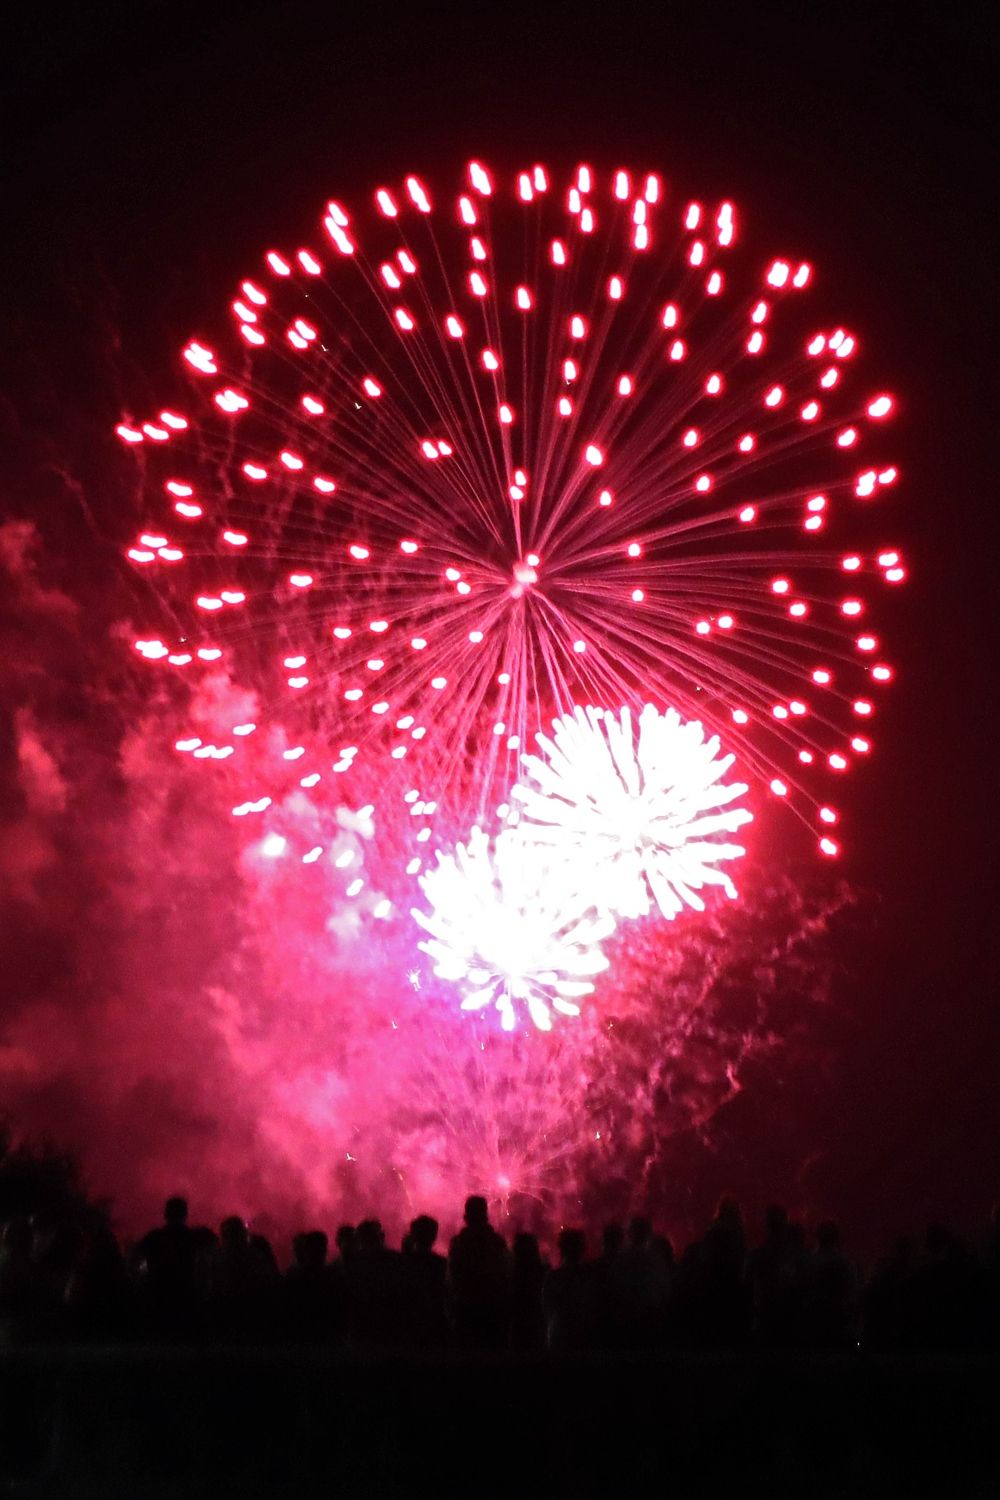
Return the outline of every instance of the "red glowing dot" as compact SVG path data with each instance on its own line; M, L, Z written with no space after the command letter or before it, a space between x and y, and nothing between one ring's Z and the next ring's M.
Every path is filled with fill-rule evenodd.
M788 788L786 784L778 778L773 778L770 783L770 789L776 795L782 797L786 796L788 792Z
M836 857L840 851L839 846L836 841L827 837L824 837L819 840L819 847L822 853L830 857Z
M872 418L878 419L886 416L891 412L893 405L892 399L887 395L881 395L871 401L867 408L867 415Z

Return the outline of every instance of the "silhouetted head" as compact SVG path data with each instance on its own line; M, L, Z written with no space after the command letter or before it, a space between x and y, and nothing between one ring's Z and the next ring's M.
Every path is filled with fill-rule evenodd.
M787 1210L781 1205L772 1204L766 1209L764 1218L765 1230L765 1235L768 1240L783 1240L787 1234L789 1224Z
M666 1235L656 1234L651 1237L650 1243L652 1250L658 1255L665 1266L672 1268L675 1262L675 1257L672 1243Z
M629 1221L627 1234L630 1246L635 1249L645 1248L650 1242L652 1235L652 1226L649 1220L643 1216L635 1216Z
M730 1195L724 1195L720 1200L716 1211L715 1222L730 1229L743 1231L743 1218L740 1206L736 1198Z
M437 1238L439 1226L437 1221L429 1215L421 1215L412 1221L408 1237L411 1249L417 1252L431 1252Z
M538 1267L541 1263L541 1258L538 1239L535 1234L523 1231L515 1234L512 1249L513 1260L516 1266L523 1268Z
M577 1267L582 1263L586 1250L585 1234L581 1230L573 1228L566 1228L561 1231L558 1240L558 1247L561 1265L565 1267Z
M464 1219L467 1226L475 1228L487 1226L489 1221L487 1198L480 1195L472 1195L466 1199L464 1211Z
M384 1247L384 1233L381 1223L376 1219L367 1219L358 1224L355 1234L355 1243L358 1250L364 1252L370 1252L380 1250Z
M354 1226L347 1224L342 1224L336 1231L335 1241L338 1252L342 1259L348 1258L355 1248L356 1234Z
M220 1225L220 1241L225 1250L231 1252L237 1252L248 1247L249 1243L249 1232L245 1221L240 1217L235 1215L226 1218Z
M839 1249L840 1243L840 1227L835 1221L822 1221L817 1228L817 1246L822 1251L833 1251Z
M293 1238L293 1254L296 1265L301 1269L311 1271L322 1270L326 1262L328 1243L326 1234L321 1230L312 1230L298 1233Z
M180 1196L175 1196L167 1199L164 1208L164 1219L167 1226L174 1227L182 1227L186 1225L188 1216L188 1204L186 1199Z
M602 1251L605 1256L614 1256L622 1250L625 1240L625 1233L621 1223L613 1222L606 1225L602 1232Z

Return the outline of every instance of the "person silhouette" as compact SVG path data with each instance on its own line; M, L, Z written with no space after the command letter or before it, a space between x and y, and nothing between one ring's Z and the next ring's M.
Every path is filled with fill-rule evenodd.
M440 1347L445 1343L447 1334L446 1293L447 1260L434 1249L439 1227L435 1219L427 1215L421 1215L413 1220L405 1240L402 1262L405 1334L410 1342L421 1348Z
M506 1342L510 1284L507 1247L503 1239L490 1223L487 1200L482 1195L472 1195L465 1201L464 1226L450 1243L448 1276L456 1338L462 1347L485 1349L502 1348Z
M545 1315L543 1301L543 1290L549 1267L541 1255L537 1235L527 1232L520 1232L515 1235L512 1249L511 1272L510 1344L514 1350L535 1351L542 1349L545 1343Z
M198 1244L195 1233L188 1225L188 1205L185 1197L173 1196L164 1203L164 1223L149 1231L133 1249L132 1260L139 1277L148 1331L154 1336L171 1339L188 1337L195 1329L197 1303Z
M550 1272L544 1286L544 1303L546 1315L546 1341L549 1349L556 1353L575 1352L592 1346L597 1328L597 1287L592 1268L585 1263L586 1241L583 1232L574 1228L565 1228L560 1233L558 1243L560 1262L558 1268Z

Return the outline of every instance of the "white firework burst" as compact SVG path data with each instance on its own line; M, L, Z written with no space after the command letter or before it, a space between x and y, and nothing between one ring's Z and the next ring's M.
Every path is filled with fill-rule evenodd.
M561 852L565 861L591 877L596 899L622 917L638 917L650 912L652 897L665 917L673 919L686 905L702 911L705 903L698 892L709 886L721 887L730 898L737 892L722 864L744 854L744 847L723 839L753 819L748 809L731 805L748 791L744 782L722 782L735 756L719 756L719 737L706 737L702 723L683 720L673 708L663 713L646 704L635 723L628 707L617 712L581 706L555 720L551 737L541 733L535 737L539 752L522 757L525 779L512 790L522 809L521 834Z
M492 843L482 830L474 827L467 844L459 843L453 853L437 853L437 863L419 881L432 911L413 910L413 916L429 937L419 945L433 960L436 975L464 986L463 1009L476 1010L495 1005L505 1030L515 1029L518 1007L524 1005L537 1028L550 1031L554 1012L571 1016L579 1015L579 1000L594 990L593 977L609 967L599 944L615 930L614 917L591 906L561 859L553 865L548 849L525 840L517 829L504 830Z

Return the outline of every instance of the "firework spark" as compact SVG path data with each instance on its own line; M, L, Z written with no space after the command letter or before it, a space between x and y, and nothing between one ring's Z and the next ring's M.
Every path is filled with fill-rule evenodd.
M753 820L749 810L730 805L748 791L744 782L722 782L736 757L721 756L718 736L705 737L701 723L683 721L674 709L662 714L646 704L635 723L628 707L615 714L598 708L579 708L555 721L552 736L537 735L539 754L522 757L526 779L512 789L524 812L523 833L561 851L562 858L588 872L602 901L621 917L648 915L652 897L663 916L672 920L686 905L703 911L705 902L698 893L708 886L719 887L732 899L737 893L729 874L718 866L746 853L741 845L719 840Z
M561 861L553 865L543 858L541 849L512 829L499 834L492 846L484 831L475 828L466 844L459 844L454 853L438 853L437 864L421 877L421 888L432 909L429 914L414 908L413 916L430 937L419 946L434 960L436 975L464 985L463 1010L478 1010L494 1004L505 1030L515 1029L518 1005L523 1005L539 1030L551 1030L553 1013L578 1016L580 999L594 991L593 977L609 967L599 944L613 932L615 924L609 913L591 910L567 878L571 871Z

